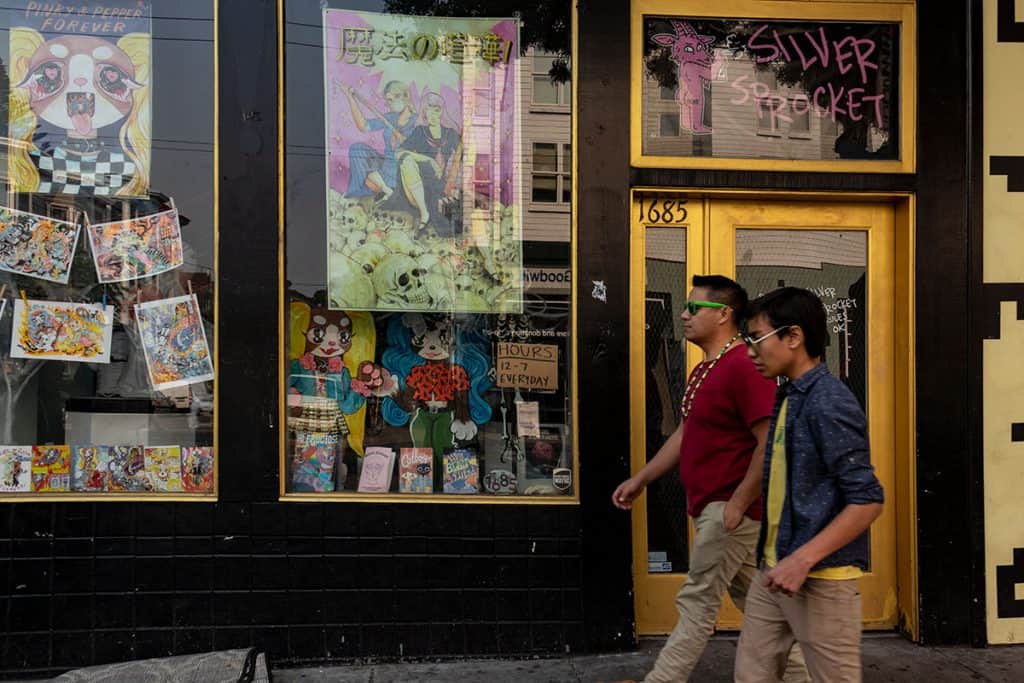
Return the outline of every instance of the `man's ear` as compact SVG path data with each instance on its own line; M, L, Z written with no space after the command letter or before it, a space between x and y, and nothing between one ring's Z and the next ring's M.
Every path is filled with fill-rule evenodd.
M794 325L789 328L788 333L785 339L789 348L791 349L795 349L800 345L805 343L805 339L804 332L799 325Z

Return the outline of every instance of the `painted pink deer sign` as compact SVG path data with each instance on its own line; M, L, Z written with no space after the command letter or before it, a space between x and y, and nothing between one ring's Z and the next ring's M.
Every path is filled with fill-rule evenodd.
M680 124L695 134L709 134L713 130L704 124L705 100L711 79L711 69L714 58L712 46L715 37L699 35L689 23L672 19L673 34L663 33L655 34L652 38L654 44L671 48L671 59L678 67L678 85L677 98L680 114Z

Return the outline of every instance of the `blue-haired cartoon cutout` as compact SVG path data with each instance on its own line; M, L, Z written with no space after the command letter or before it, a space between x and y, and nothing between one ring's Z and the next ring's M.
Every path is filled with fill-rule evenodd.
M410 313L391 317L387 328L388 348L383 352L382 363L388 371L399 378L399 390L397 396L385 399L382 408L385 421L394 426L410 425L410 434L415 448L433 448L435 490L439 490L444 451L474 438L480 426L491 419L491 408L484 398L484 393L491 387L489 345L486 339L478 332L454 326L452 316Z

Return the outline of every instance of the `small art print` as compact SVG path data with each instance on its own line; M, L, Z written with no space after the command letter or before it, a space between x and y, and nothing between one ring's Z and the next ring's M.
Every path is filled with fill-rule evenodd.
M78 225L6 207L0 207L0 270L63 284L68 282L79 231Z
M469 449L454 449L445 453L443 457L444 472L443 483L443 493L474 494L479 491L479 467L477 455Z
M119 282L152 276L172 270L183 264L183 254L179 219L177 209L172 209L157 214L120 221L88 226L88 232L99 283Z
M70 483L70 450L68 445L43 445L41 446L33 446L32 471L32 490L36 492L68 491Z
M109 447L108 453L106 487L108 491L120 492L146 490L140 475L144 475L144 458L142 445L118 445Z
M215 376L197 299L193 294L135 305L135 311L141 340L153 389L162 390L212 380Z
M110 447L106 446L89 445L87 446L75 446L73 450L71 488L75 491L102 491L106 489L106 476L110 454Z
M0 493L22 493L31 491L31 475L33 451L31 446L0 446Z
M11 338L11 357L98 363L109 363L114 313L113 306L103 307L97 304L14 299L14 332Z
M181 470L181 449L177 446L145 447L145 471L153 491L170 492L177 492L182 490Z
M211 492L213 488L213 449L209 447L182 447L181 470L183 487L185 491L194 492Z

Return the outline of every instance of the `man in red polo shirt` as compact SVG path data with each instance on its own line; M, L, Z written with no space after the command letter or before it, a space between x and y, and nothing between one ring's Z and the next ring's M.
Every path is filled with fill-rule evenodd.
M696 276L682 317L685 338L703 349L704 359L690 374L682 399L680 424L657 453L639 472L618 486L612 496L613 505L626 510L646 486L677 466L688 501L688 511L696 526L688 575L675 600L680 618L660 653L653 670L644 678L646 683L673 683L687 680L707 645L726 589L741 610L755 570L755 552L760 528L763 457L775 394L775 383L758 374L740 340L739 319L747 305L748 295L735 281L720 275ZM799 649L792 650L785 681L808 681Z

